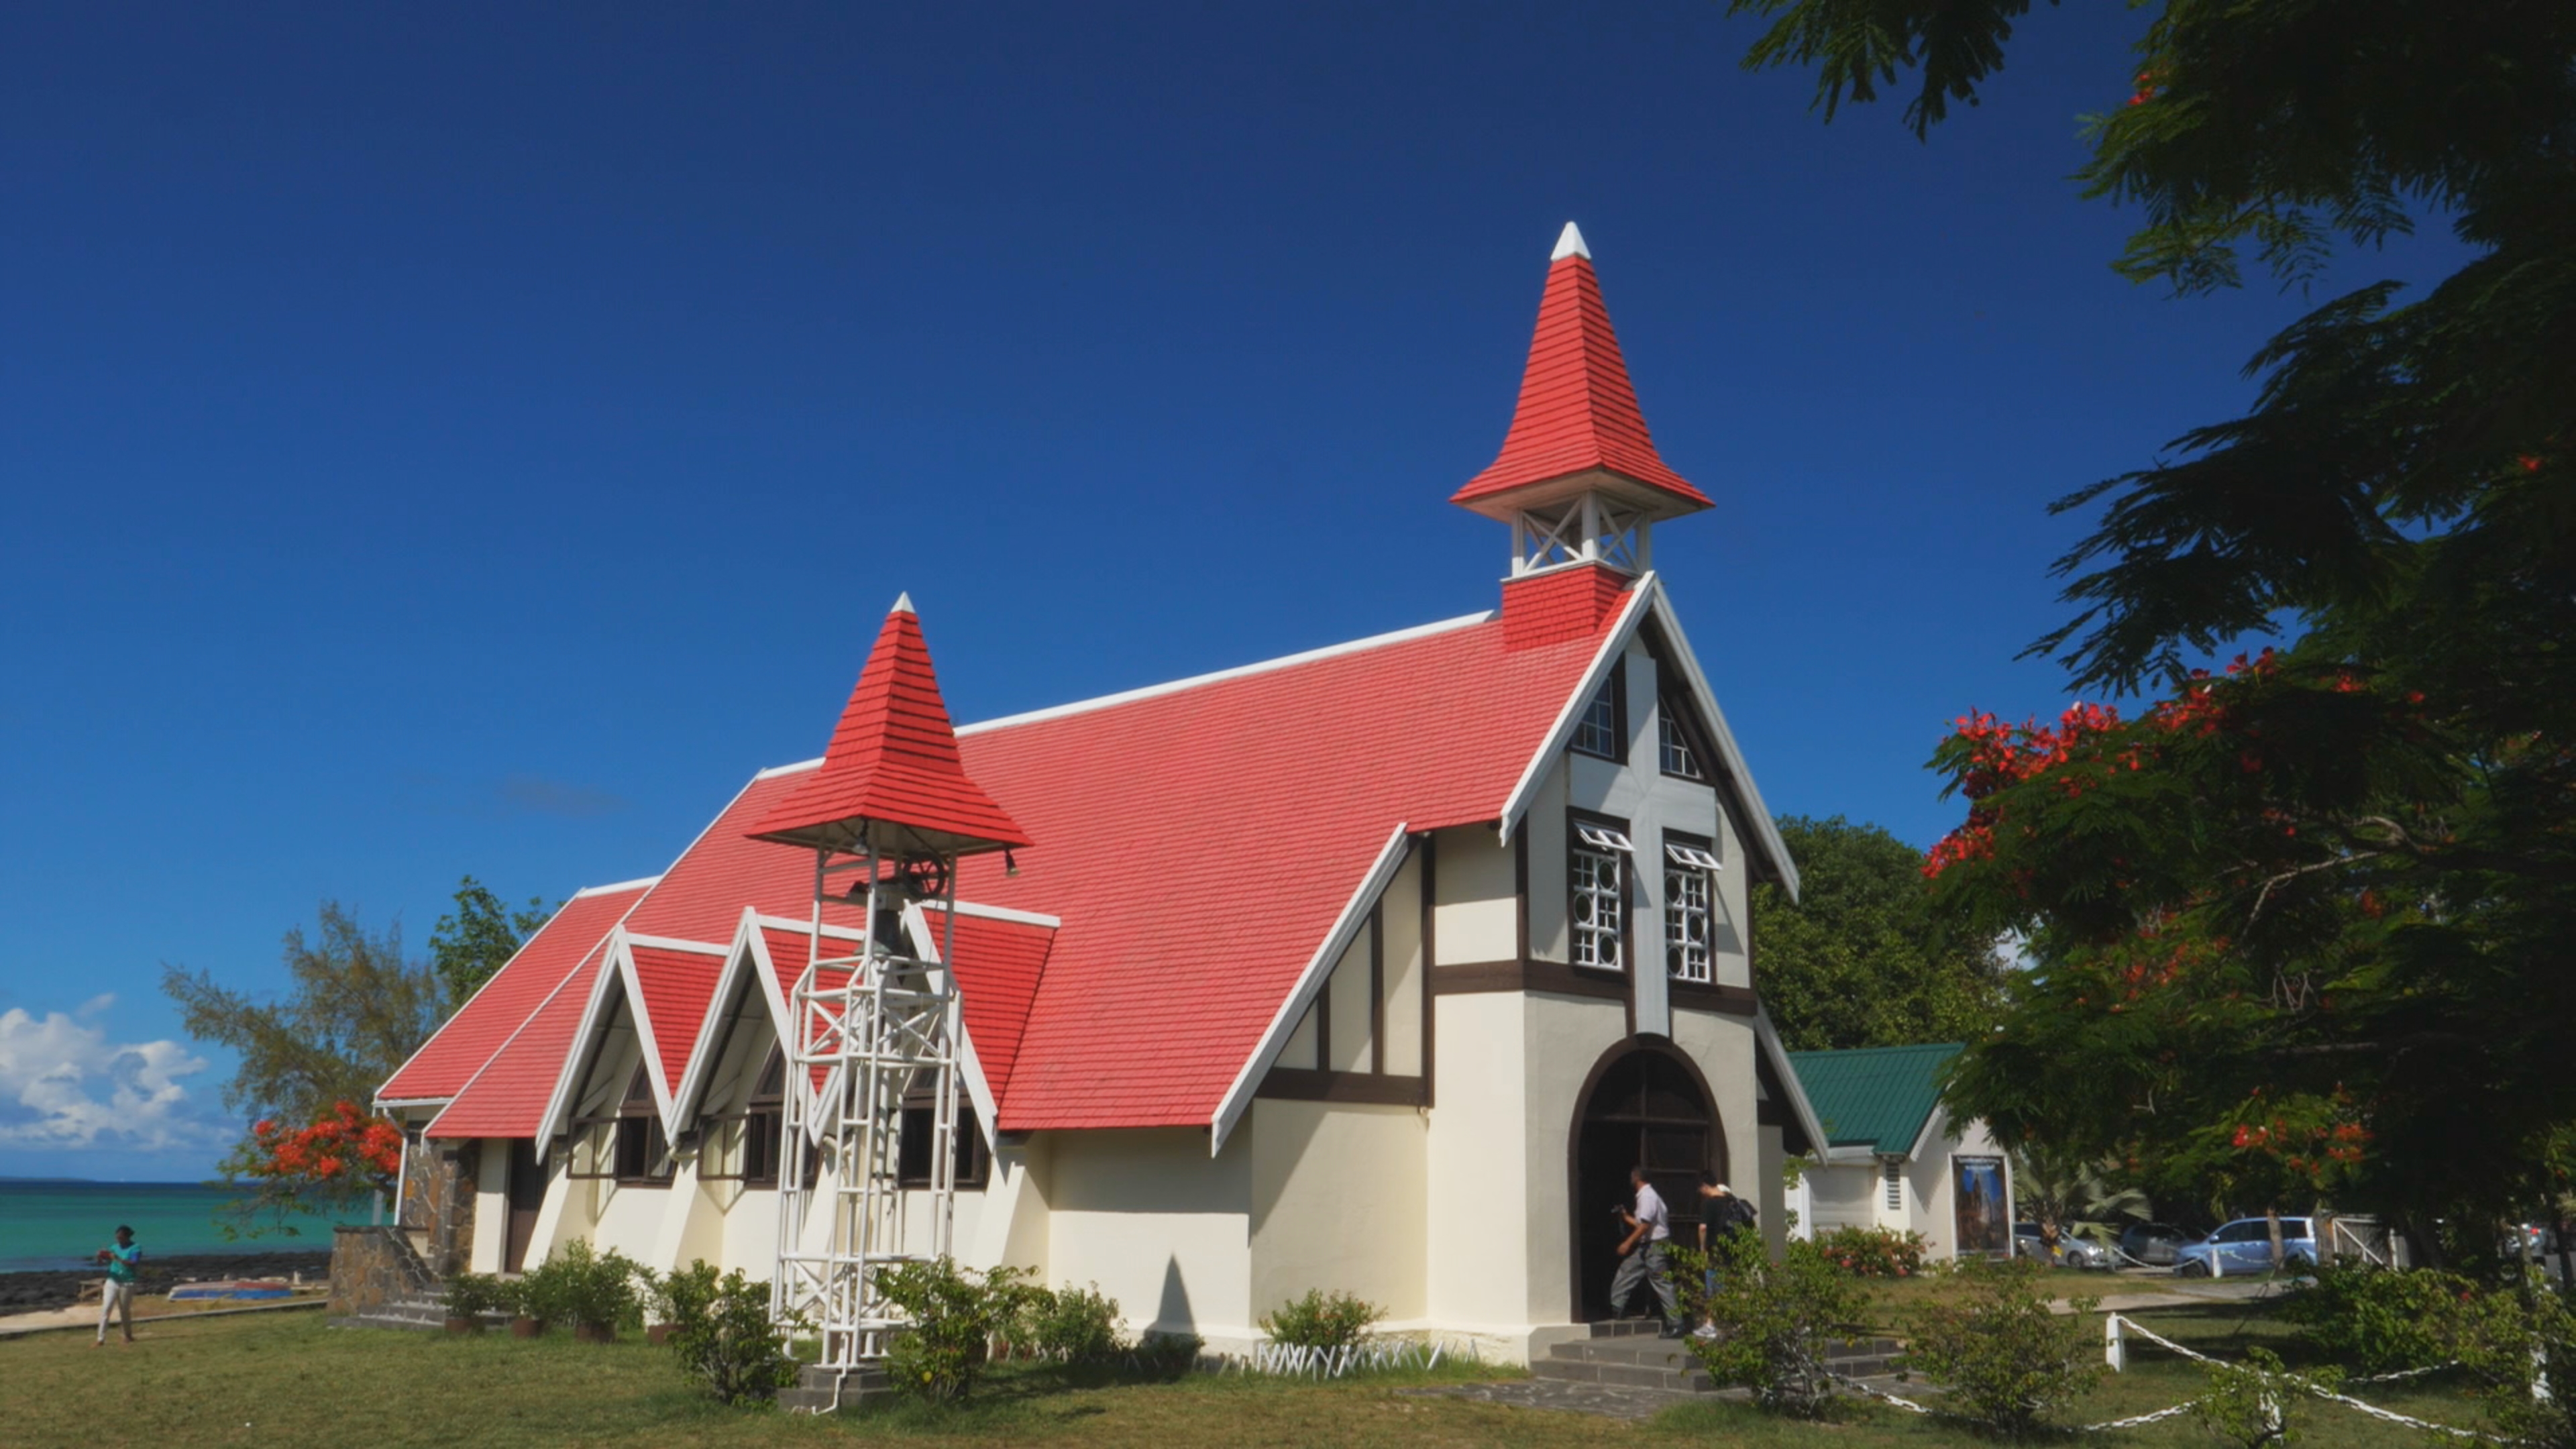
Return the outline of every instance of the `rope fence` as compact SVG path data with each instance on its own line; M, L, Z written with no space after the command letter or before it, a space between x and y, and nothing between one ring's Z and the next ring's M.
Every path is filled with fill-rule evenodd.
M2382 1421L2464 1441L2511 1444L2523 1442L2409 1416L2333 1390L2295 1374L2274 1375L2285 1387L2327 1400ZM2112 1370L2125 1372L2128 1336L2133 1335L2185 1358L2212 1367L2231 1367L2219 1360L2175 1342L2119 1314L2105 1314L2105 1359ZM2191 1413L2206 1401L2204 1396L2142 1414L2075 1427L2077 1432L2096 1433L2139 1427ZM1914 1414L1955 1419L1964 1418L1843 1375L1832 1376L1844 1388ZM2456 1365L2446 1364L2348 1380L2353 1383L2393 1382L2436 1372Z

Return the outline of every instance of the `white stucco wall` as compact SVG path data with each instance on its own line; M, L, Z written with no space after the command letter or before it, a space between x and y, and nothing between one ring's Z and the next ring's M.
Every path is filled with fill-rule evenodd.
M1384 1308L1391 1323L1420 1322L1426 1317L1427 1115L1413 1107L1261 1099L1251 1112L1251 1282L1248 1297L1255 1317L1313 1288L1351 1292Z
M1437 999L1433 1099L1426 1126L1426 1216L1437 1229L1428 1234L1424 1259L1426 1316L1448 1328L1522 1340L1529 1298L1528 1183L1532 1175L1527 1120L1526 1060L1515 1047L1524 1040L1531 1001L1515 992L1446 995ZM1554 1174L1562 1179L1562 1157Z
M489 1274L502 1271L509 1212L507 1180L511 1144L506 1140L481 1140L478 1144L475 1214L468 1264L471 1271Z
M1451 965L1513 960L1519 952L1514 852L1498 842L1497 831L1482 825L1437 831L1435 841L1434 949L1436 964Z
M1130 1328L1197 1332L1213 1346L1247 1347L1255 1335L1249 1291L1250 1135L1237 1131L1212 1160L1204 1128L1160 1128L1052 1133L1049 1153L1047 1271L1055 1282L1096 1283L1119 1302Z

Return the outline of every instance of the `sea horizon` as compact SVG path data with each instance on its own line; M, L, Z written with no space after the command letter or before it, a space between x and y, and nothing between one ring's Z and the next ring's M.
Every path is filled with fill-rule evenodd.
M366 1203L353 1204L348 1213L301 1213L262 1220L270 1230L226 1239L215 1213L234 1199L235 1189L219 1181L120 1181L95 1179L0 1177L0 1272L61 1271L77 1268L111 1239L116 1225L130 1225L148 1257L329 1251L332 1227L339 1221L367 1222L373 1213Z

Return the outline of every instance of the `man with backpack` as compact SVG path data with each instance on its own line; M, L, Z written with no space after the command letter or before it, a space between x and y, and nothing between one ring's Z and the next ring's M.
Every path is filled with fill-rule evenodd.
M1702 1203L1698 1227L1699 1249L1708 1262L1704 1275L1704 1301L1716 1297L1720 1273L1712 1256L1733 1236L1757 1230L1758 1212L1749 1202L1733 1194L1727 1184L1719 1181L1713 1171L1702 1171L1698 1192ZM1704 1339L1716 1336L1714 1321L1704 1321L1695 1335Z

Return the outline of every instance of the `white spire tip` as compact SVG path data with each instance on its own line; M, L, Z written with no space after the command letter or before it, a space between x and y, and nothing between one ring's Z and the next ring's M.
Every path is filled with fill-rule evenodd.
M1591 254L1581 232L1575 223L1569 219L1561 233L1550 258L1552 263L1570 257L1590 258Z
M900 613L916 613L907 591L899 595L891 612Z

